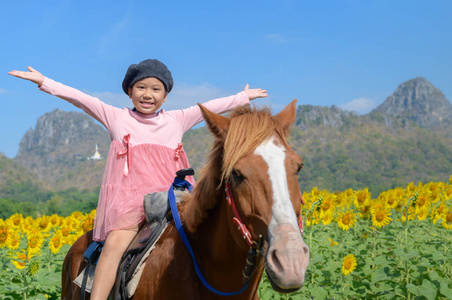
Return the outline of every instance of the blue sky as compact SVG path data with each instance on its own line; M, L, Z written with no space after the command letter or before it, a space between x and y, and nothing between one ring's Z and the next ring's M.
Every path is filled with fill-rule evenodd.
M131 102L121 89L122 80L128 66L148 58L157 58L164 62L172 72L175 84L164 106L166 110L185 107L214 98L238 93L248 82L252 88L268 89L269 98L257 100L259 104L271 105L275 113L297 97L298 103L326 106L334 105L361 113L367 113L385 100L399 84L421 75L442 90L450 102L452 98L452 1L385 1L313 1L299 0L257 1L70 1L55 1L9 1L3 4L0 13L0 35L2 39L0 50L0 135L2 140L0 151L9 157L16 156L20 140L28 129L34 128L38 117L57 108L68 110L79 110L62 100L39 91L34 84L11 76L6 73L12 69L25 70L29 64L46 76L100 98L106 102L120 107L131 106Z

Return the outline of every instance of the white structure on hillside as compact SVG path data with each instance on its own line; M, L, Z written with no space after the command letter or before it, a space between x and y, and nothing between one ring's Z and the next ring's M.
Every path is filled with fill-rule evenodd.
M103 158L100 154L98 150L98 146L97 143L95 148L96 150L93 156L86 158L89 160L102 160Z

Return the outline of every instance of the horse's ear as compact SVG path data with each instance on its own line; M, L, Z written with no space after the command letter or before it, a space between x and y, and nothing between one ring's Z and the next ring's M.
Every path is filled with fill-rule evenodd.
M203 116L210 130L216 137L220 139L224 139L227 133L229 127L230 121L229 119L219 114L214 113L205 108L202 104L198 103L198 105L200 108Z
M289 135L289 131L291 124L295 121L296 113L296 109L297 99L295 99L287 106L280 112L276 115L274 116L274 120L280 125L286 137Z

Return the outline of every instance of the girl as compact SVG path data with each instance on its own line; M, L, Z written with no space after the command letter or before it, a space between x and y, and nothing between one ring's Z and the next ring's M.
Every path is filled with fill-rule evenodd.
M114 107L72 88L56 82L44 76L39 72L30 67L24 72L14 70L8 74L37 83L40 90L59 97L82 109L106 127L112 139L110 147L99 197L93 233L93 239L97 241L105 241L96 269L91 299L107 299L114 284L116 272L120 259L137 232L144 219L143 197L148 193L167 190L173 181L177 170L190 167L181 142L184 133L203 119L199 106L195 106L185 109L166 112L161 108L173 86L172 74L163 63L155 59L149 59L129 66L121 86L133 103L134 109ZM222 113L242 105L248 104L250 100L267 96L267 91L260 89L250 89L247 84L244 91L232 96L217 99L204 103L205 107L217 113ZM187 179L193 183L193 178Z

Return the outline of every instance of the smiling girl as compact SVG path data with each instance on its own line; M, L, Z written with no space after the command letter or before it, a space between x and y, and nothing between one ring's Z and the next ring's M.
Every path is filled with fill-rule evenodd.
M194 106L181 110L165 111L161 108L173 86L172 74L163 63L155 59L148 59L137 64L133 64L128 68L122 84L123 90L132 101L134 109L114 107L72 88L51 80L29 66L27 71L12 71L8 74L37 83L40 90L61 98L80 108L105 126L109 133L112 141L110 147L99 197L93 233L93 239L97 241L105 241L96 269L91 299L107 299L113 286L120 259L145 219L143 203L143 196L149 193L167 190L173 181L176 171L190 166L181 142L183 134L195 125L202 121L202 115L199 106ZM243 105L249 104L250 100L267 96L267 91L260 89L250 89L247 84L244 90L234 95L209 101L203 104L208 109L217 113L222 113ZM193 178L187 178L193 183Z

